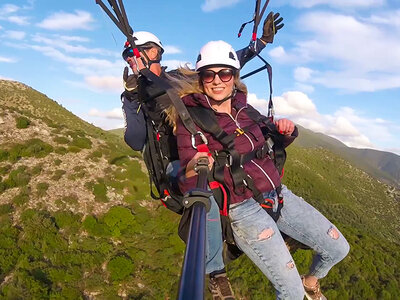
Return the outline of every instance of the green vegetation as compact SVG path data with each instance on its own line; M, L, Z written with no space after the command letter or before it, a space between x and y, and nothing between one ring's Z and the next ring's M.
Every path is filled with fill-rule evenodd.
M44 142L39 139L31 139L22 144L13 144L9 146L5 145L4 146L0 145L3 149L3 147L8 150L0 150L0 161L7 160L11 162L15 162L22 158L27 157L34 157L39 158L47 156L51 152L53 151L53 147L50 145Z
M99 202L108 202L107 193L107 187L102 179L98 179L98 183L94 184L93 187L93 193L95 197L95 200Z
M64 170L58 169L57 171L56 169L52 177L51 178L52 180L57 181L61 179L61 177L67 172Z
M112 281L120 281L124 279L130 275L133 271L134 267L133 262L128 258L122 256L118 256L112 259L111 259L107 266L107 268L110 273L110 277Z
M47 191L49 187L49 183L45 182L41 182L36 185L37 192L37 196L40 197L41 197L45 196Z
M16 127L19 129L24 129L28 127L31 123L31 121L25 117L21 116L16 118Z

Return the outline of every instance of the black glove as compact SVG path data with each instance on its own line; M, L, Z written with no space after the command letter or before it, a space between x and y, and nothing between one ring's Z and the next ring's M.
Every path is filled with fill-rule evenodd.
M263 41L266 43L272 43L274 38L274 36L284 25L285 24L280 22L284 21L282 17L279 18L280 14L278 13L274 14L273 12L270 12L264 22L263 29L263 33L261 39Z
M129 70L128 67L125 67L124 69L123 76L123 80L125 92L124 93L125 97L130 101L137 99L137 96L134 96L134 94L137 94L137 85L138 87L137 78L138 78L137 75L128 75Z

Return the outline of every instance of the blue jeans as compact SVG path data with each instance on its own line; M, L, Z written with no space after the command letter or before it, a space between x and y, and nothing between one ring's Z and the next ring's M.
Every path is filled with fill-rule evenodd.
M210 210L205 217L207 218L206 225L206 269L206 274L209 274L215 271L218 271L224 268L223 255L222 256L223 247L222 232L220 219L219 208L213 196L210 197L211 206ZM166 174L173 187L179 189L178 184L178 172L180 168L180 160L176 160L169 163L166 169Z
M218 271L224 268L223 255L222 253L223 249L223 245L221 223L219 211L219 208L213 196L210 197L211 206L210 210L207 214L206 219L207 217L206 228L207 232L206 234L207 238L206 249L206 274L209 274L215 271Z
M231 206L230 213L235 240L238 246L259 268L271 282L276 290L277 299L303 299L304 291L301 279L292 257L285 244L280 232L281 231L308 246L316 252L309 274L321 278L325 276L332 267L346 256L349 250L349 245L346 240L333 224L312 206L283 186L282 193L284 197L284 203L279 220L275 222L259 204L252 198ZM276 191L263 195L277 201Z

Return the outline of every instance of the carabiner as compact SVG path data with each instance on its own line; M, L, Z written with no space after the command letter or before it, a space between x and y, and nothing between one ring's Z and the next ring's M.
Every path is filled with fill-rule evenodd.
M195 144L196 144L196 141L195 136L198 135L199 135L203 142L203 144L208 144L208 141L204 135L201 131L197 131L196 134L193 134L191 135L192 147L197 150L197 148Z

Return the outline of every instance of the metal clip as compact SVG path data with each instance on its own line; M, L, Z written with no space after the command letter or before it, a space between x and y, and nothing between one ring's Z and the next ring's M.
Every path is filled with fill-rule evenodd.
M197 130L196 134L192 134L191 139L192 143L192 147L197 150L197 148L195 144L196 144L196 141L195 136L198 135L199 135L204 144L208 145L208 141L202 132L198 131Z

